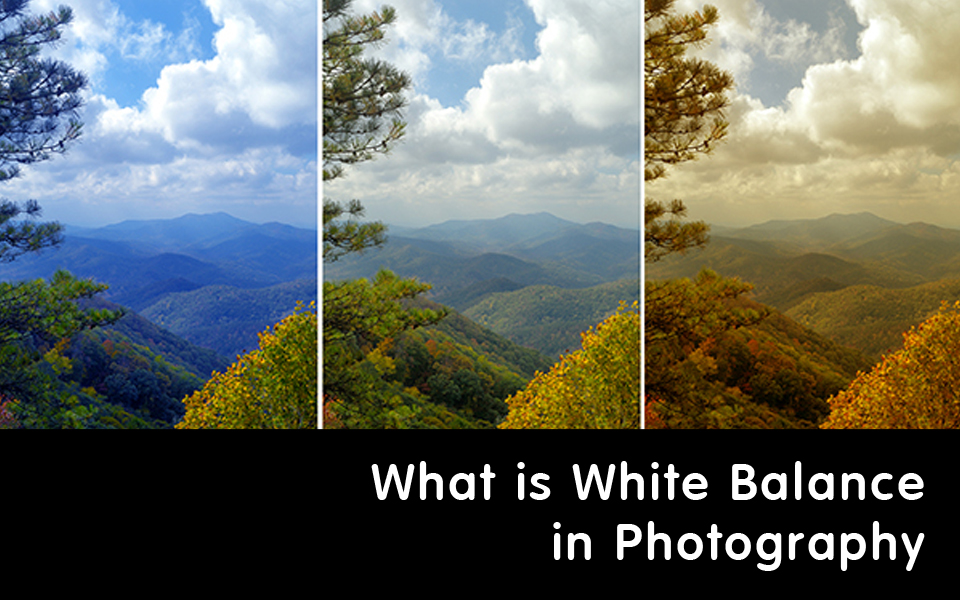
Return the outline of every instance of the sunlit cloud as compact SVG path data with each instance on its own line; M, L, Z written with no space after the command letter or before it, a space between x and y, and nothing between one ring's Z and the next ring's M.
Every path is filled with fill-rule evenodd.
M945 219L938 223L960 227L960 213L949 214L942 209L956 189L955 161L960 150L960 68L952 58L953 41L960 32L960 9L947 1L917 3L904 0L850 0L855 19L838 22L835 12L826 20L829 29L815 31L809 23L778 19L762 1L718 2L721 20L709 52L717 61L740 64L734 76L745 82L732 95L729 137L711 157L673 169L668 179L649 187L650 194L685 198L694 217L730 224L747 224L763 219L817 217L834 212L872 211L892 220ZM782 59L807 63L801 77L779 105L766 106L751 94L757 60ZM857 52L847 57L839 40L846 29L859 30ZM809 14L836 11L838 2L805 2L804 8Z

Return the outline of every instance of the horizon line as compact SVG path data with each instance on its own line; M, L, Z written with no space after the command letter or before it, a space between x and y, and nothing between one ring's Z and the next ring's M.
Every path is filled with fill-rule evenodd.
M55 220L49 222L56 222L63 226L65 230L69 228L88 230L96 230L119 225L137 223L152 223L170 221L174 221L188 217L210 217L222 215L243 223L260 226L264 225L277 224L312 231L318 231L317 226L306 226L302 224L296 225L288 222L280 221L268 221L260 222L252 221L235 216L225 211L216 211L207 213L188 212L174 217L142 218L126 219L120 221L112 222L100 225L82 225Z

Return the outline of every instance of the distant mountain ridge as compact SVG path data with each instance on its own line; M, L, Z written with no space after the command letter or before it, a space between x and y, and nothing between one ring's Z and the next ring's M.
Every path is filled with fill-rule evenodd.
M634 230L601 223L578 224L543 212L534 214L511 214L495 219L449 221L428 227L387 229L387 242L381 247L324 265L324 279L330 281L372 277L383 267L403 277L411 277L433 285L429 298L489 323L494 332L550 355L579 346L579 333L616 310L619 302L596 290L597 286L619 284L610 289L621 290L622 300L630 302L638 299L641 243L640 222ZM541 285L545 292L524 294L522 290ZM543 319L548 297L552 316ZM470 311L483 303L483 312ZM561 290L579 290L577 294L566 294Z
M496 219L453 220L421 228L389 228L388 235L393 230L399 237L446 242L477 251L501 251L533 248L542 243L549 242L565 232L579 232L601 239L620 238L624 240L638 240L640 223L636 223L636 229L629 229L598 222L580 224L557 217L547 212L529 214L512 213Z
M547 212L528 215L513 214L497 219L466 221L451 221L419 229L399 228L395 233L388 229L386 245L359 255L353 255L324 266L324 278L329 280L371 277L381 268L388 268L405 277L414 277L433 284L437 293L449 293L489 279L506 278L523 285L544 284L567 288L588 287L623 278L635 278L639 275L640 224L633 230L597 223L582 225L561 219Z
M519 241L557 233L573 227L578 227L576 223L559 218L547 212L532 214L520 214L514 213L495 219L461 220L452 220L418 229L403 229L403 237L429 240L454 242L465 245L477 245L479 249L499 248L513 244Z
M899 226L895 222L887 220L867 212L852 214L842 214L836 213L817 219L783 220L775 220L728 232L724 236L742 239L803 241L807 244L819 243L827 245L837 243L849 239L878 232L888 228Z
M110 285L103 298L147 315L161 312L175 323L197 323L198 314L208 319L201 336L173 327L175 332L194 342L234 358L236 352L257 346L256 333L265 329L293 310L295 303L288 294L277 292L278 285L296 290L305 304L317 300L318 243L316 230L299 228L278 223L254 224L221 212L203 215L189 214L172 219L126 221L98 228L66 226L63 244L35 255L24 256L2 268L2 278L9 280L48 278L58 269L65 269L78 276ZM169 301L173 296L190 299L173 310ZM255 315L244 314L244 305L256 306ZM202 291L215 285L220 293L206 294ZM236 294L225 290L246 290L247 294ZM165 302L163 311L150 309Z

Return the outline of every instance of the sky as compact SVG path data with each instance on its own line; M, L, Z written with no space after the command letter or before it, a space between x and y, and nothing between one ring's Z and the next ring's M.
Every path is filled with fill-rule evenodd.
M335 200L360 199L369 219L402 226L422 226L454 219L492 219L515 213L547 212L575 222L603 222L636 229L640 224L640 0L389 0L397 12L397 22L387 30L387 43L373 53L411 74L413 84L404 113L407 135L386 157L346 167L345 176L323 185L323 195ZM366 14L383 6L379 0L354 0L353 11Z
M683 198L691 218L721 225L743 226L774 219L810 219L837 213L869 212L900 223L921 222L960 228L960 70L955 40L960 38L960 4L952 0L710 0L719 10L720 20L710 33L711 44L696 53L732 73L737 84L730 97L728 137L711 156L671 168L668 177L645 186L645 194L652 198ZM676 0L678 13L699 10L703 2Z
M60 45L46 53L84 72L90 80L80 117L84 124L83 136L64 153L41 163L24 166L20 178L3 183L0 196L13 200L37 199L44 211L42 219L83 226L98 226L130 219L170 218L189 213L225 212L256 223L277 221L308 228L317 227L318 65L318 0L35 0L27 6L31 13L47 13L64 3L73 10L74 20L65 30Z

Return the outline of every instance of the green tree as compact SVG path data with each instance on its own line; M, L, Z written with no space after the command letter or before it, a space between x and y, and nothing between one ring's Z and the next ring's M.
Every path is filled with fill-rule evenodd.
M384 378L392 374L394 367L391 360L383 358L381 344L404 331L439 321L446 314L442 310L420 309L405 305L431 287L412 280L400 278L388 271L382 269L371 282L365 279L324 283L323 382L326 411L336 415L338 423L355 428L381 428L392 422L391 414L397 409L396 394L390 393Z
M410 308L404 304L429 289L429 285L402 279L384 270L372 281L325 282L323 293L324 331L324 377L325 413L331 416L330 422L346 427L394 427L406 417L411 409L400 405L404 396L389 390L384 379L394 367L377 346L403 330L438 321L445 312ZM377 155L387 153L403 135L405 127L400 110L407 104L403 93L412 85L409 76L383 61L364 56L364 51L384 43L384 29L395 21L396 13L390 6L366 15L349 14L351 0L324 0L323 27L323 140L324 182L344 176L344 166L374 159ZM380 222L359 223L364 210L358 199L344 204L325 198L323 210L323 258L330 263L349 253L359 252L384 243L386 227Z
M647 183L666 176L666 166L691 160L708 153L726 135L728 124L723 113L729 102L726 94L733 86L733 77L708 61L686 56L688 50L703 46L707 40L707 29L716 24L719 15L715 7L705 6L702 12L681 15L673 14L674 0L645 0L644 85L644 178ZM652 261L672 252L681 252L706 243L708 227L702 222L681 223L686 211L681 199L668 202L645 199L645 259Z
M400 111L406 104L404 93L411 85L410 77L387 62L363 56L366 50L384 44L384 29L395 21L396 11L388 5L368 15L349 15L351 0L324 0L323 29L323 181L331 181L343 175L343 166L374 159L377 154L385 154L404 134L405 126ZM363 207L357 199L345 204L324 198L323 215L324 238L323 253L325 261L333 261L346 254L382 244L385 240L385 227L381 222L360 223L356 220L363 215Z
M60 61L40 57L42 49L56 44L61 39L62 29L73 20L71 9L64 7L45 15L30 15L24 13L29 0L6 0L0 4L0 181L17 176L21 165L48 159L52 154L62 152L66 144L80 136L81 125L75 113L82 103L81 90L86 84L86 76Z
M0 182L19 176L20 166L48 159L54 154L64 152L68 144L80 136L81 126L76 113L82 102L81 90L87 85L86 76L60 61L40 57L43 48L55 45L62 35L62 29L72 21L72 12L66 7L45 15L27 15L25 10L29 0L10 0L0 4ZM36 224L32 221L42 214L39 205L33 199L23 203L1 200L0 205L0 263L10 262L26 252L35 252L61 242L61 226L57 223ZM19 221L20 216L29 218Z
M82 105L81 91L87 83L84 75L63 62L42 57L42 51L58 43L63 29L72 21L72 11L65 7L41 16L26 13L28 0L8 0L0 4L0 182L19 176L21 166L45 160L64 151L82 133L76 110ZM45 402L44 414L55 414L60 400L48 366L40 358L44 346L88 327L114 320L121 315L115 312L79 309L77 301L89 298L103 290L105 286L77 279L60 270L50 280L0 284L0 394L15 398L21 411L29 411ZM3 199L0 203L0 264L12 261L25 253L37 252L60 243L62 227L57 223L36 223L42 212L36 201L16 202ZM20 421L38 426L58 426L57 421L26 415Z

